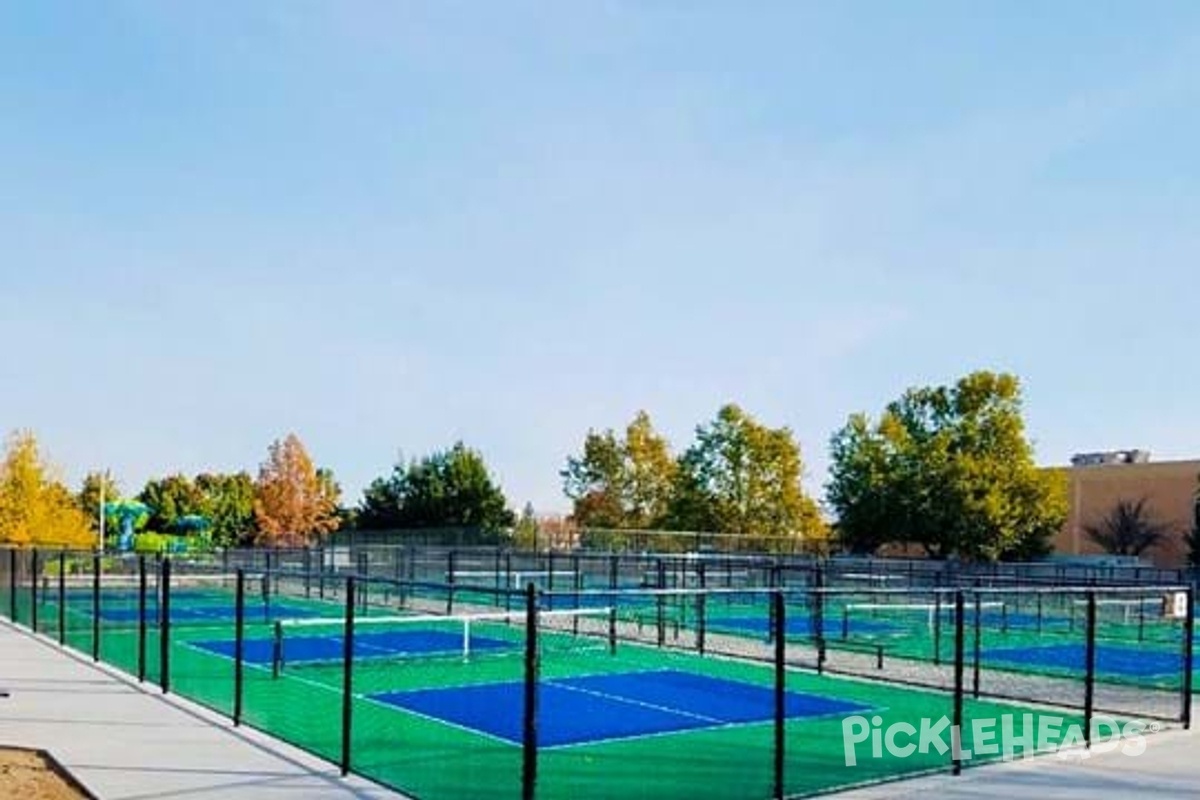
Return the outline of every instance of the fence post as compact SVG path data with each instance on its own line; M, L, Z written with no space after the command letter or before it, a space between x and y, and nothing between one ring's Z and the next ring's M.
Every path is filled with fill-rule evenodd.
M538 719L538 599L536 585L531 581L525 589L526 611L526 631L523 724L523 750L522 795L523 800L534 800L537 779L538 749L537 723Z
M773 595L775 648L774 653L775 680L774 697L774 773L775 799L782 800L785 796L784 766L785 762L786 685L786 634L785 605L782 589L776 589Z
M1096 653L1095 645L1096 629L1096 594L1093 589L1087 592L1087 632L1086 655L1085 699L1084 720L1085 727L1084 732L1086 748L1090 749L1092 737L1092 724L1094 705L1095 671Z
M94 552L92 558L92 657L94 662L99 662L101 653L101 602L100 598L102 562L100 552Z
M456 565L456 551L450 548L447 558L447 572L446 576L447 592L447 597L446 614L449 615L453 613L454 592Z
M137 666L139 682L144 682L146 674L147 655L146 651L147 635L147 623L146 619L147 611L147 567L145 555L139 555L138 560L138 607Z
M35 547L31 553L31 567L30 580L31 602L31 629L35 634L38 630L38 592L39 566L38 551Z
M59 642L60 646L64 646L66 642L66 621L65 606L66 600L65 577L65 568L66 562L64 550L60 550L58 560L58 599L57 606Z
M240 568L236 571L235 622L235 639L234 658L235 662L234 685L233 721L234 726L240 726L243 711L244 665L244 623L245 619L244 570Z
M704 561L700 561L697 566L698 587L700 591L696 598L696 627L697 647L699 655L704 656L706 641L706 623L707 589L706 566Z
M657 606L656 623L657 621L657 645L662 648L665 644L665 602L666 572L665 563L661 557L657 559L657 587L659 591L656 596Z
M824 593L822 588L819 584L813 589L811 603L813 610L811 622L816 649L817 669L818 674L823 674L826 657L824 630Z
M9 589L10 619L14 622L18 622L17 578L18 562L16 549L9 549Z
M954 671L954 706L953 710L954 720L952 732L952 753L953 775L961 775L961 736L963 717L964 672L964 594L961 588L955 591L955 648Z
M347 776L351 767L353 684L354 636L356 589L355 576L351 575L347 578L343 659L343 690L341 774Z
M502 581L505 580L502 560L503 556L502 550L498 545L494 552L493 564L494 568L493 573L494 577L493 586L494 590L493 601L493 605L497 607L501 604L501 599ZM508 591L511 587L507 584L503 584L503 590Z
M1195 603L1195 586L1191 585L1187 590L1186 617L1184 621L1184 659L1182 723L1185 730L1190 730L1192 719L1192 701L1194 658L1194 625Z
M973 619L974 629L973 666L973 684L972 693L974 698L978 699L980 695L981 649L981 611L982 599L980 593L976 590L973 597L974 607Z
M942 607L941 603L942 595L935 588L934 593L934 600L935 612L933 632L933 660L935 665L941 665L941 615Z
M512 556L511 551L506 551L504 557L504 574L505 606L506 612L512 611L512 593L517 589L513 585Z
M170 610L171 588L171 561L169 557L163 559L160 569L160 595L158 603L161 618L160 623L160 683L163 694L170 691L170 641L171 619ZM142 596L144 602L145 592Z

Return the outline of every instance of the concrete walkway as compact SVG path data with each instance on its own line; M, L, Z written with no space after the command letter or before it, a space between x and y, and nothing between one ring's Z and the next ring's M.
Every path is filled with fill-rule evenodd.
M334 767L299 750L245 728L233 729L228 720L179 698L144 691L110 671L0 621L0 691L8 690L10 697L0 699L0 744L47 749L101 800L149 800L153 798L184 798L188 800L241 800L248 797L267 800L333 800L402 798L359 778L341 779Z

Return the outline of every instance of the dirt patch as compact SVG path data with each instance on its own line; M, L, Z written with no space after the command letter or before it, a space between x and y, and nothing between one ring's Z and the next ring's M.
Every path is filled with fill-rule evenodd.
M0 797L20 798L24 800L79 800L89 796L59 774L50 761L37 751L5 748L0 748Z

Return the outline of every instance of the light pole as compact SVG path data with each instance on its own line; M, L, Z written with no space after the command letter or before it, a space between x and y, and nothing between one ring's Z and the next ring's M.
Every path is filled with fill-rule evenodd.
M105 543L105 488L108 477L108 470L106 469L102 474L100 480L99 503L98 511L99 517L99 545L97 550L103 554Z

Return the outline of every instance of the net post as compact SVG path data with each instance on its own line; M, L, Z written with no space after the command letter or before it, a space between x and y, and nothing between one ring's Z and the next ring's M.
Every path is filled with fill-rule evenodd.
M38 598L37 587L39 576L38 549L34 548L31 553L31 578L30 582L31 600L31 630L36 634L38 630Z
M1043 597L1041 592L1039 591L1036 595L1037 632L1040 636L1042 632L1043 616Z
M1096 650L1095 646L1096 626L1096 594L1094 589L1087 592L1087 626L1084 725L1085 746L1090 750L1091 744L1094 705L1095 673Z
M1182 711L1181 715L1183 726L1186 731L1191 729L1193 707L1192 702L1194 658L1194 649L1195 584L1187 588L1186 616L1184 622L1184 650L1183 654L1184 666L1182 693Z
M972 694L975 699L979 699L980 693L981 669L981 630L982 626L981 617L981 596L977 589L973 596L974 607L973 618L974 631L973 636L973 661Z
M843 641L848 640L849 636L850 619L849 618L849 604L848 604L842 608L842 626L841 637Z
M1145 603L1139 601L1138 606L1138 641L1143 643L1144 639L1145 611Z
M100 553L95 551L92 556L92 657L94 662L99 662L101 650L100 599L101 571L102 565Z
M535 584L531 582L525 588L526 621L526 633L524 673L522 800L534 800L537 777L538 755L537 726L538 708L538 598Z
M964 634L964 594L962 589L956 589L955 594L955 647L954 670L954 705L953 709L954 723L952 735L952 753L953 775L961 775L961 733L963 717L964 674L964 653L965 649Z
M343 695L342 718L342 747L340 767L342 776L348 775L351 767L353 684L354 632L356 578L352 575L347 578L346 586L345 627L343 641Z
M617 633L617 609L614 596L613 605L609 608L608 619L609 629L608 633L609 643L609 650L611 655L615 655L616 651Z
M243 568L239 568L236 573L235 599L234 691L232 720L235 727L240 726L243 710L244 688L244 638L245 604L244 589L245 577Z
M65 554L65 550L60 550L58 556L58 585L57 589L58 593L57 609L58 621L58 637L60 646L65 646L66 640L65 630L66 624L65 605L66 601L65 578L65 569L66 563Z
M555 587L554 584L555 560L555 551L552 549L548 549L547 556L547 587L548 591L553 592Z
M279 679L283 666L284 657L283 648L283 636L282 621L276 620L272 629L272 679Z
M785 797L784 765L785 759L786 689L786 636L785 605L782 589L776 588L773 593L772 602L774 613L773 617L775 646L774 651L774 669L775 675L774 702L774 797L780 800Z
M138 555L138 632L137 648L138 678L140 684L144 682L146 674L146 608L147 586L147 567L145 555Z
M170 642L171 618L170 611L171 589L171 561L169 557L163 559L161 566L160 581L160 594L159 607L161 615L160 630L160 667L161 689L165 693L170 691Z

